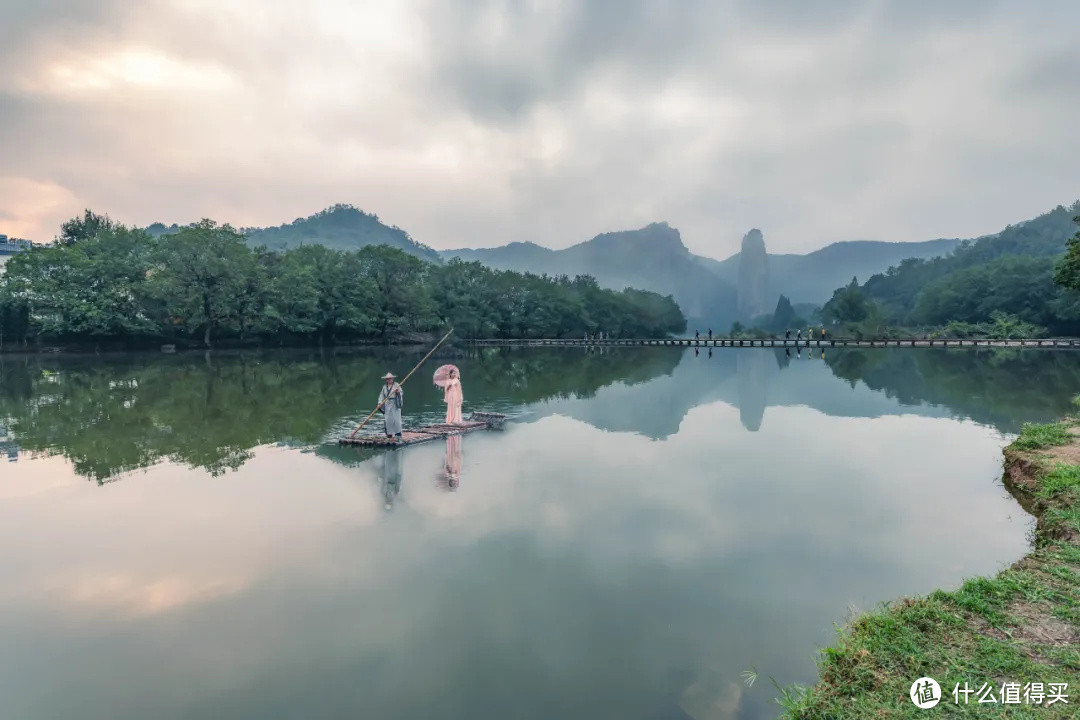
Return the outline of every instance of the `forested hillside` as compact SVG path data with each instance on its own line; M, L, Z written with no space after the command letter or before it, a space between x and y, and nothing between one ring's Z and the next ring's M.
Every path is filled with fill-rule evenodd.
M264 228L253 227L240 229L252 246L264 246L272 250L290 249L306 245L320 245L334 250L353 251L372 245L387 245L429 261L437 262L440 258L435 250L414 240L403 229L383 224L377 215L366 213L349 204L337 204L304 218L298 218L290 223ZM177 225L166 226L161 223L154 223L145 230L154 237L174 233L181 228Z
M222 339L244 342L298 343L361 340L390 341L411 333L454 327L459 337L577 337L602 331L612 337L662 336L685 329L685 319L673 299L643 290L604 290L590 276L552 277L488 269L475 262L430 263L387 245L367 245L355 251L341 251L317 243L275 252L250 245L239 231L207 220L155 237L88 212L86 218L95 227L65 234L55 246L38 246L13 258L0 282L0 345L53 341L174 342L208 347Z
M1054 283L1054 266L1065 252L1067 240L1078 230L1072 218L1080 212L1080 201L1067 208L1061 206L1032 220L1005 228L1000 233L961 243L947 256L929 259L907 259L883 273L872 276L860 286L850 286L838 290L823 310L824 315L837 322L857 322L876 315L878 322L904 326L927 327L954 324L987 323L1006 315L1045 331L1060 334L1080 334L1080 295Z

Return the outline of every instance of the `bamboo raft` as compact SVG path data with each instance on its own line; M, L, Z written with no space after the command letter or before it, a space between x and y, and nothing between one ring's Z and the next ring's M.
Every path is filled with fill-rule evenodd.
M346 436L339 439L339 445L397 447L418 444L456 435L462 435L476 430L501 428L507 418L505 414L486 412L473 412L463 423L455 425L445 424L432 424L409 430L403 430L401 442L381 434L359 435L355 437Z

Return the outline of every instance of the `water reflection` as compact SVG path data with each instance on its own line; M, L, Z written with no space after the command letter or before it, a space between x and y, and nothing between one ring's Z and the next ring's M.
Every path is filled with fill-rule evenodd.
M536 421L551 414L567 414L604 430L634 432L659 440L674 435L692 408L719 400L738 406L742 427L756 433L768 419L768 407L804 405L832 414L871 418L898 412L971 418L1005 432L1017 432L1022 422L1051 420L1070 410L1067 399L1080 390L1080 365L1070 353L1012 349L835 349L725 349L703 358L695 348L596 348L581 350L476 348L446 358L468 369L471 401L476 408L515 413L521 421ZM336 449L332 441L367 415L371 392L388 363L407 364L418 358L385 351L370 353L286 353L92 359L0 357L0 452L13 462L21 452L59 454L69 459L80 475L103 483L122 474L167 460L202 468L214 475L238 468L250 459L252 448L268 444L315 446L320 454L351 464L370 457ZM421 383L411 387L406 426L440 420L442 407L437 392Z
M445 453L441 470L437 477L437 485L448 491L454 491L459 487L461 471L463 460L462 450L463 436L459 435L446 436L445 443Z
M812 681L814 648L829 641L848 604L863 607L995 570L1024 551L1026 520L999 485L1001 436L993 429L950 416L996 413L1003 424L1052 412L1077 375L1062 355L986 356L981 370L966 357L828 352L826 362L797 362L781 350L631 350L605 352L488 350L452 356L470 379L470 404L515 414L504 433L470 433L466 468L461 437L388 451L341 447L331 441L363 417L388 358L307 354L78 362L54 358L7 363L14 379L0 379L0 406L10 438L31 448L28 460L5 468L0 489L0 637L0 717L219 717L566 718L570 719L775 718L773 676L780 683ZM1050 378L1051 385L1012 377L1035 398L987 387L967 401L938 386L962 371L994 382L1019 373ZM446 410L437 391L420 383L411 391L406 423L438 420ZM764 679L748 689L738 675L753 665ZM90 473L116 482L103 491L79 479ZM241 457L226 477L213 477Z
M775 364L767 353L751 352L737 354L738 394L738 402L740 413L740 421L745 428L751 431L756 431L760 428L767 403L767 388L770 370Z
M6 456L8 462L17 462L19 453L19 445L12 439L4 425L0 423L0 453Z
M381 454L380 486L385 510L390 512L401 491L402 485L402 457L405 450L397 448L391 448Z

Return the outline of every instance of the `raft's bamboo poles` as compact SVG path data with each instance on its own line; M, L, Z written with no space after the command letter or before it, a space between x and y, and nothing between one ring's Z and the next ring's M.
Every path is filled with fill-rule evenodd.
M452 327L439 341L400 382L399 385L403 385L408 379L434 352L452 333ZM389 394L365 419L348 437L354 438L357 434L383 406L390 397Z

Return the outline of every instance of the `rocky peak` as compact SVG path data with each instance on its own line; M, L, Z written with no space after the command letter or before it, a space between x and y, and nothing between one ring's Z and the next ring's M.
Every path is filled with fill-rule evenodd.
M739 263L737 290L738 315L745 320L750 320L756 316L769 312L773 309L770 300L770 285L768 259L763 235L760 230L755 228L750 230L742 240Z

